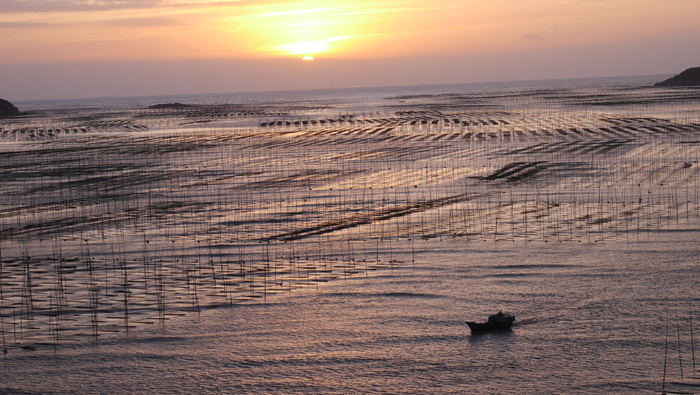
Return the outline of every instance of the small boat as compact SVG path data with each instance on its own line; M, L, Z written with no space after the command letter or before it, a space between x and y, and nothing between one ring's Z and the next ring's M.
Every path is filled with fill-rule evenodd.
M492 331L505 330L511 329L512 325L515 320L515 316L507 313L503 313L499 311L497 314L489 316L487 323L466 322L470 329L472 333L476 333Z

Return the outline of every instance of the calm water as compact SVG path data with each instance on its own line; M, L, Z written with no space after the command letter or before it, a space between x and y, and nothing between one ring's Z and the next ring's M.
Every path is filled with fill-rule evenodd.
M593 89L617 87L648 87L670 76L655 76L612 77L579 79L502 82L461 84L379 87L327 90L266 92L161 96L123 98L119 97L61 100L26 101L16 103L22 111L51 110L57 108L104 108L111 109L144 107L155 104L174 102L193 104L267 103L287 103L315 101L334 104L345 109L361 108L366 109L376 109L378 105L386 104L386 98L408 95L432 95L462 93L481 93L531 91L553 89Z
M700 388L673 384L683 377L697 376L692 367L693 339L690 334L691 324L700 322L700 273L698 267L700 228L696 214L686 206L685 220L674 219L673 226L648 226L630 233L611 231L599 242L584 229L572 238L529 236L527 228L518 238L513 224L512 237L435 237L424 240L397 239L389 246L377 243L376 254L396 260L394 267L370 271L368 275L317 283L310 287L267 295L266 299L194 312L185 312L162 323L154 321L135 326L128 332L103 333L95 343L87 327L84 341L40 347L33 351L14 347L0 359L0 393L160 393L341 394L358 393L445 394L660 393L665 365L667 388L700 393ZM300 99L333 104L332 113L372 111L387 113L386 98L400 96L419 103L420 95L474 92L487 96L492 92L545 91L554 88L575 88L582 97L600 87L647 86L662 78L636 77L631 79L546 81L536 83L382 88L360 90L168 97L20 103L24 110L38 111L66 107L118 109L172 101L213 104L239 101L290 102ZM464 320L481 320L500 310L514 313L517 318L513 331L471 336ZM697 105L684 102L682 106L632 109L632 116L663 112L683 120L688 112L697 116ZM439 169L449 165L459 168L472 157L450 157L447 147L437 153ZM377 174L388 174L395 162L379 162ZM17 249L43 245L31 239ZM574 111L577 117L594 111L587 107ZM2 243L6 258L13 240ZM659 223L672 223L652 210ZM210 156L192 157L210 165ZM687 188L684 194L670 194L675 198L693 195ZM498 100L517 100L500 92ZM632 178L634 171L626 170L622 179ZM523 149L534 142L528 140L515 148ZM485 154L478 159L486 163L492 159ZM578 182L595 182L596 175ZM617 113L618 108L595 110ZM546 107L544 98L534 104ZM346 202L334 196L330 202ZM625 193L637 191L633 184ZM524 193L536 194L536 187Z
M700 231L694 230L656 233L630 243L527 243L432 240L419 243L415 264L408 264L364 278L357 278L272 297L266 303L246 304L184 316L161 327L151 327L101 340L98 346L87 344L50 351L16 353L2 360L2 386L32 393L415 393L573 393L653 393L661 388L664 357L666 313L681 314L680 323L687 329L688 300L698 304L698 264ZM503 309L517 314L517 325L512 332L471 336L464 322ZM679 375L676 345L669 359L669 375ZM688 333L682 333L685 374L689 374Z

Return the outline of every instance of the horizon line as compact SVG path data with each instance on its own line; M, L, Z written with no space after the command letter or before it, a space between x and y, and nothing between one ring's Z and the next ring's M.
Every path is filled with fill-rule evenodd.
M432 87L459 85L497 84L502 83L515 83L574 80L586 80L603 79L624 78L659 77L676 75L672 73L664 74L609 75L605 76L579 77L558 78L503 80L468 82L464 82L412 84L405 85L401 84L389 85L374 85L351 87L344 87L340 88L334 87L326 88L304 89L266 90L238 91L218 92L163 94L124 96L114 96L110 95L86 97L17 100L12 103L31 103L61 101L88 100L115 99L140 99L164 97L193 96L228 95L239 94L254 94L277 93L300 92L314 92L335 91L392 88L423 87Z

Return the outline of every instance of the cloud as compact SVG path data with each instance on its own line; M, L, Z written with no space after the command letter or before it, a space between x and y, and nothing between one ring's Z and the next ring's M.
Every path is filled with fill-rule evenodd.
M66 12L95 10L112 9L145 8L149 8L161 2L156 0L147 0L139 1L135 0L101 1L92 2L84 0L3 0L0 6L0 14L7 13L22 13L29 12L34 13L57 12Z
M177 19L167 18L131 18L129 19L116 19L103 21L99 23L101 25L119 27L134 27L138 28L147 27L158 27L181 26L187 25L185 22Z
M222 1L212 0L98 0L2 0L0 3L0 14L19 13L29 12L34 13L69 12L99 11L134 9L167 8L168 7L189 8L220 7L240 6L248 3L242 0L226 0Z
M537 41L542 39L542 37L536 34L532 33L530 33L522 35L522 39L523 38L527 40L532 40Z
M54 26L53 24L47 23L20 22L0 22L0 29L19 29L30 28L45 27Z

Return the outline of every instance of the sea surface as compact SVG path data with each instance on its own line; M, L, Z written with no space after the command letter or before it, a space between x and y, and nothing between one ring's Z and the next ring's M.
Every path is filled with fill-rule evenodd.
M147 105L176 102L210 106L241 104L283 108L291 103L305 106L278 116L267 114L192 125L154 120L147 130L91 129L67 140L0 140L5 197L0 245L3 354L0 358L0 394L563 394L651 394L669 391L700 393L700 354L695 356L700 318L700 234L698 154L700 101L692 90L654 92L650 86L663 76L596 79L137 98L110 98L16 103L24 111L32 112L44 131L70 109L85 119L110 112L115 119L136 108L140 117ZM110 187L95 197L75 183L83 174L26 173L27 180L7 176L53 157L63 157L66 141L71 141L70 162L98 176L109 167ZM294 121L332 117L339 123L351 119L386 125L418 112L417 127L406 120L390 132L356 128L294 129ZM517 317L512 331L472 335L464 321L480 321L501 310ZM132 162L170 176L153 180L147 176L127 188L115 174L127 171ZM202 153L177 149L172 141L185 130L189 137L206 135ZM48 203L53 190L81 197L58 210ZM225 283L233 274L215 274L240 264L241 297ZM514 119L525 127L554 133L515 134ZM495 132L483 125L469 123L483 118L502 123ZM420 119L440 119L440 129L421 128ZM633 125L617 133L599 122ZM230 148L226 132L247 144ZM245 184L230 184L228 173L247 179ZM109 299L115 284L121 284L123 296ZM461 130L447 124L445 118L459 117ZM397 133L392 140L370 140L386 133ZM173 143L161 152L152 141ZM123 190L140 198L112 197ZM155 211L141 217L141 204ZM533 163L538 172L527 172L525 163ZM12 203L18 194L31 203ZM281 120L292 125L261 126ZM76 218L90 218L79 229ZM115 220L123 210L130 217Z
M670 77L670 75L652 75L646 76L611 77L524 81L428 85L374 87L338 89L256 92L179 95L134 97L113 97L24 101L17 102L22 111L51 110L58 108L93 108L112 109L142 107L165 103L179 103L209 105L240 103L326 102L349 108L360 108L370 112L387 103L387 98L400 96L497 93L512 92L527 92L547 90L576 89L591 91L603 88L649 88L655 83Z
M698 303L698 229L658 233L629 243L559 244L440 240L420 248L415 264L405 264L373 275L269 297L267 303L248 303L190 314L171 321L93 342L46 350L15 352L2 358L2 386L10 393L90 393L283 393L522 394L659 393L662 387L668 313L671 318L673 340L668 365L669 377L679 375L675 322L683 324L685 375L689 374L687 302ZM471 336L464 320L480 320L497 310L511 311L518 317L512 331Z

